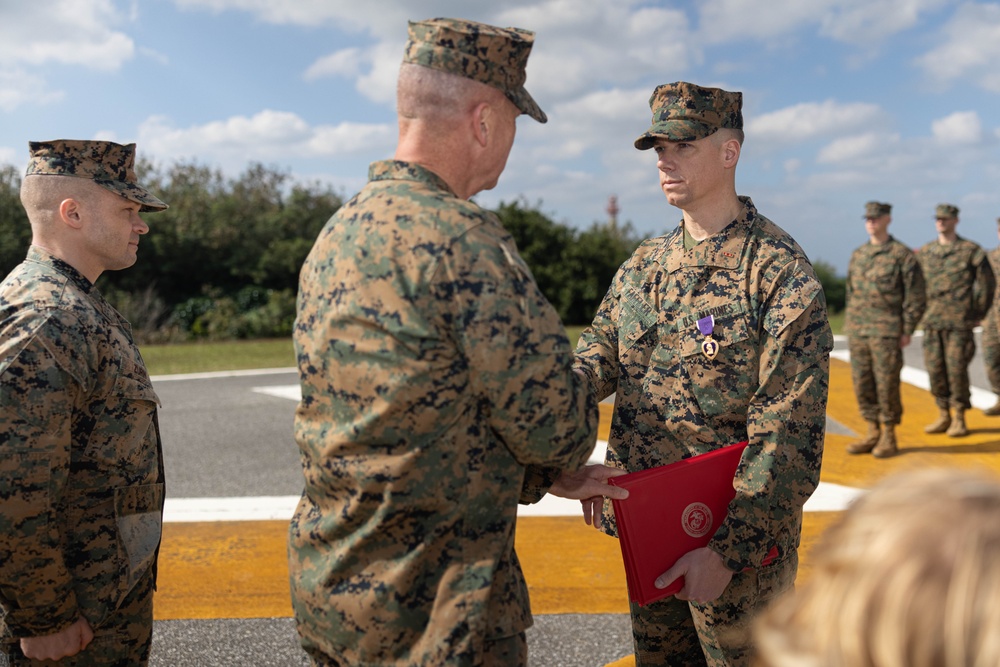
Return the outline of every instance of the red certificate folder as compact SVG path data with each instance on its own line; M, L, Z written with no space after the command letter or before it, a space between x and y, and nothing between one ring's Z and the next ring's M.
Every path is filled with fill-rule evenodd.
M658 589L654 586L655 579L672 567L681 556L690 551L707 545L726 516L729 504L735 495L733 480L747 442L742 442L670 464L611 478L608 483L627 489L630 496L625 500L612 500L624 563L630 600L642 606L680 591L684 583L682 576L666 588Z

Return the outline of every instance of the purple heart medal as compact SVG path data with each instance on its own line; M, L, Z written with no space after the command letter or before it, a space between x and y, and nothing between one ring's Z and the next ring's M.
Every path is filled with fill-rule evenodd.
M712 334L714 330L714 316L710 315L697 320L697 325L700 332L706 337L701 346L701 351L708 360L714 360L718 353L719 349L719 343L712 338Z

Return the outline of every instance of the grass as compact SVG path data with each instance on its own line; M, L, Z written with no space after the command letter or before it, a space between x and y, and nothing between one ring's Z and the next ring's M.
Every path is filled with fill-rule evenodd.
M290 338L244 341L201 342L166 345L144 345L140 349L150 375L160 375L199 372L291 367L295 366L294 350Z
M150 375L157 375L266 368L295 367L294 351L290 339L267 339L250 341L201 342L166 345L145 345L140 348ZM586 325L566 326L567 334L574 347ZM844 316L842 312L831 315L830 320L834 333L842 333Z

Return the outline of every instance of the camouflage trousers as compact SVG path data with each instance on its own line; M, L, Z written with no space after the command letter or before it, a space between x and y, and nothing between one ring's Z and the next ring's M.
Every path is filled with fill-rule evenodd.
M898 337L850 336L849 347L853 386L861 415L866 421L894 425L900 423L903 410L900 394L900 374L903 364L903 354Z
M971 395L968 368L975 353L975 343L972 330L925 329L923 347L926 368L929 375L931 392L938 407L944 409L952 408L966 410L971 407L970 399Z
M30 660L24 657L17 640L4 646L10 667L38 667L57 664L61 667L142 667L148 664L152 639L154 575L151 568L125 598L117 611L103 624L94 630L94 638L86 649L76 655L56 662Z
M706 604L682 601L672 596L642 607L632 603L630 607L637 667L750 667L753 656L752 625L755 615L777 596L793 587L798 563L797 552L762 569L753 569L736 573L720 598Z
M525 631L513 636L486 641L483 650L482 662L475 662L475 667L526 667L528 663L528 651ZM314 650L307 650L312 667L341 667L344 663ZM454 664L474 664L459 660Z
M992 390L995 394L1000 395L1000 333L998 329L1000 322L995 309L991 309L990 313L983 323L981 342L986 373Z

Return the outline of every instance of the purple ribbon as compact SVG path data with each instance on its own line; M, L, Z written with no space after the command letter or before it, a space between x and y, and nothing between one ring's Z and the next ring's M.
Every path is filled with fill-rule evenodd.
M711 336L714 329L714 315L710 315L698 320L697 323L698 328L701 333L706 336Z

